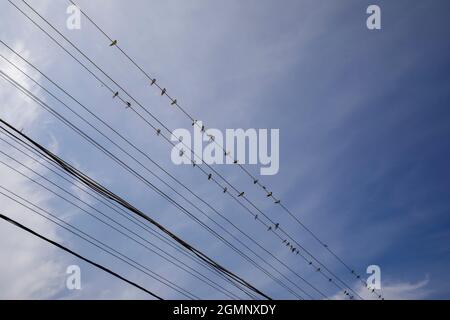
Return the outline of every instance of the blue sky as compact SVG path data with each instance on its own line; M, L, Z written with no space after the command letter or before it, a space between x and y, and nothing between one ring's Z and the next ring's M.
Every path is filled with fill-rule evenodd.
M449 152L449 49L447 13L450 5L445 1L284 1L282 5L274 1L134 1L130 6L121 1L79 0L79 4L110 34L119 39L120 45L176 97L190 112L213 128L280 128L280 170L277 175L261 177L292 211L348 262L363 274L369 264L381 266L383 292L387 298L448 299L449 235L449 174L447 157ZM237 206L212 187L198 171L186 166L178 167L170 163L170 148L141 121L113 100L105 89L7 2L1 1L0 38L25 55L40 68L171 172L184 181L198 194L206 198L252 236L333 298L340 298L340 294L296 257L289 254ZM151 215L228 267L276 298L293 298L154 193L87 144L1 79L0 116L42 143ZM1 264L0 298L146 298L135 290L86 265L26 236L12 227L0 224L1 233L8 239L0 248ZM190 123L149 87L145 78L86 21L82 20L82 30L65 29L67 1L38 0L31 3L74 42L171 128L190 128ZM189 276L168 265L74 209L1 167L1 184L26 196L127 253L204 298L220 298ZM91 248L81 241L38 219L1 197L2 211L147 285L167 298L180 298L177 294ZM249 198L294 234L340 276L360 290L345 270L282 212L275 207L234 166L217 166L218 170L246 192ZM58 103L17 75L2 61L1 70L9 72L98 140L106 143L95 131L78 121ZM73 292L65 288L65 268L71 264L80 264L83 290ZM371 31L366 28L366 7L374 2L382 8L382 30ZM167 191L158 181L149 176L149 180ZM10 55L2 45L1 54ZM11 151L2 142L1 150ZM40 77L40 84L51 86ZM249 167L256 174L259 166ZM144 176L148 174L133 164Z

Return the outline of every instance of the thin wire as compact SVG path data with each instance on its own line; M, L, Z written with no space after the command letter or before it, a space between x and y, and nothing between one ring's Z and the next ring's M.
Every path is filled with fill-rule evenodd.
M84 109L101 122L121 138L149 160L174 180L186 190L209 207L212 210L230 224L243 235L273 257L287 268L308 285L324 297L326 297L326 295L315 287L305 279L281 261L270 252L263 247L245 232L240 229L227 218L200 197L191 191L192 190L182 183L165 169L163 168L140 149L138 148L114 129L93 113L85 106L59 86L28 61L8 47L12 51L17 54L20 58L26 62L42 75L56 86ZM170 186L169 187L198 210L206 217L211 220L228 234L256 255L249 247L227 230L223 228L223 226L212 219L203 211L189 201ZM67 105L32 78L8 59L1 54L0 56L4 59L20 72L32 81L42 89L68 108L71 109ZM148 171L155 176L155 174L132 156L103 133L99 131L97 127L91 124L83 118L82 119L98 132ZM299 289L305 294L312 298L311 296L302 289ZM160 181L167 185L164 180L156 176ZM289 281L292 281L280 273L275 269L282 276ZM261 260L267 263L263 258L257 255ZM268 226L263 223L266 229ZM0 40L6 47L7 45Z
M156 121L161 125L173 136L172 132L152 114L147 110L121 86L100 68L88 57L68 39L58 30L35 10L26 1L22 0L25 4L71 45L109 79L123 91L140 107ZM219 173L208 164L206 165L218 176L223 180L245 200L253 207L258 210L261 214L273 224L277 224L273 221L250 201L242 192L242 194ZM40 29L46 34L62 48L73 57L61 44L51 36L31 18L19 8L9 0L8 1L21 12ZM352 291L362 299L356 292L341 279L331 272L329 268L328 268L316 258L312 256L313 259L341 283L348 288L348 290ZM208 179L213 181L220 186L220 184L215 179L211 179L211 174L206 173L202 168L201 170L208 175ZM131 104L121 99L122 102L126 103L128 108L130 108L136 112L131 106ZM156 130L160 130L157 129L147 121L146 121L150 126ZM201 158L191 150L191 151L199 160ZM315 268L316 271L323 272L320 268ZM75 58L76 62L77 61L87 69L79 60ZM336 287L341 288L337 283L333 283ZM186 148L191 149L182 142L181 142ZM103 83L96 75L96 79ZM289 236L292 241L296 242L294 239ZM92 74L92 71L88 71ZM333 280L329 282L334 282Z
M326 244L308 227L282 203L280 199L274 196L272 192L269 192L267 187L263 184L240 163L236 162L234 158L228 153L224 147L215 140L213 140L213 143L219 146L223 151L225 156L229 157L236 164L250 177L253 182L253 184L258 186L266 193L267 197L273 199L275 204L277 204L286 212L306 231L317 241L349 271L367 287L367 282L362 279L360 275L356 273L354 269L351 267ZM145 75L147 79L151 81L155 87L162 91L164 89L164 95L168 97L171 101L171 105L175 105L178 109L198 127L202 129L193 116L186 111L179 103L177 100L172 98L166 89L162 87L157 83L155 78L150 75L116 43L114 46L137 68ZM113 42L113 39L101 28L75 3L71 0L68 0L71 4L75 5L86 18L110 41ZM378 298L382 298L380 294Z
M198 223L208 231L210 232L227 245L272 278L273 276L268 273L258 265L250 258L212 229L196 217L185 208L174 200L169 196L143 177L138 173L127 165L82 131L48 105L38 98L35 95L12 79L2 71L0 69L0 76L18 88L19 90L30 98L43 108L65 124L101 151L139 179L156 192L174 205L180 210ZM240 283L243 279L236 278ZM236 277L237 276L231 273L232 277ZM2 120L3 123L6 123Z
M89 187L91 189L105 197L108 197L115 202L139 216L143 219L152 224L168 235L173 239L179 243L185 248L191 251L201 259L223 273L229 278L246 287L265 298L270 299L267 295L263 293L241 278L228 270L191 245L184 241L155 220L150 217L104 187L91 178L87 176L58 157L28 137L0 118L0 122L7 126L11 130L15 132L15 134L20 136L25 139L36 148L45 153L47 157L56 163L62 168L78 179L82 183Z
M174 284L169 280L166 279L158 274L143 266L134 260L130 258L104 243L84 232L80 229L68 223L46 210L34 204L27 200L1 185L0 188L1 189L9 193L22 200L23 202L16 199L1 191L0 194L9 199L21 205L29 210L50 221L88 242L96 247L120 260L157 281L169 287L189 299L199 299L199 298ZM48 216L40 213L31 207L36 208L41 211L46 213ZM77 232L70 229L71 228L77 231ZM86 238L92 239L90 241ZM49 218L50 215L53 219ZM106 249L100 246L104 246Z
M58 193L53 191L29 176L0 160L0 163L31 181L68 203L75 207L119 233L151 252L189 274L211 287L217 290L228 297L233 299L238 297L209 278L204 276L194 269L167 252L165 252L160 248L127 227L113 219L101 211L97 209L88 203L50 180L28 166L0 150L0 154L2 154L14 162L25 168L44 180L71 196L98 213L148 244L146 245L108 223L73 202L62 196ZM151 248L152 247L170 257L170 259ZM177 261L181 264L176 264L173 260Z
M129 280L115 272L87 258L56 242L39 234L31 229L4 215L0 212L0 218L9 223L37 237L55 246L88 263L103 271L108 273L117 278L137 288L146 293L159 300L163 300L161 297L139 285L136 283Z
M288 287L270 274L253 260L243 253L233 245L193 215L186 209L171 198L147 180L134 170L129 167L122 161L108 151L97 142L90 137L53 109L47 104L38 98L32 93L3 72L0 69L0 76L12 84L22 92L58 119L68 126L78 134L105 154L134 175L152 189L174 205L180 210L198 223L208 231L217 237L223 242L246 259L248 261L257 267L275 281L299 298L303 298L297 294L296 294Z
M4 139L0 137L0 140L42 166L60 178L69 183L82 192L90 196L125 218L151 235L155 237L180 253L202 267L205 267L212 272L226 281L230 282L228 279L216 270L207 265L202 261L198 259L195 255L191 255L172 243L138 219L113 203L108 199L103 200L92 193L85 189L85 186L81 187L72 180L71 181L62 175L32 156L31 156L25 152ZM43 160L51 165L65 175L71 177L69 174L44 157L42 157ZM27 146L28 145L23 145L22 141L19 140L14 142L16 142L29 151L38 156L42 156ZM244 289L235 285L234 281L230 283L242 291ZM14 138L7 135L1 131L0 132L4 135L14 140ZM247 295L249 293L244 291Z

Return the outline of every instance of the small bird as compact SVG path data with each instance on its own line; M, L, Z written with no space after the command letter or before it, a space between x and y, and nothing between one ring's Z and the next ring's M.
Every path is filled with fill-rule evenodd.
M309 265L312 265L312 262L310 260Z
M330 281L328 282L332 282L332 279L331 278L327 279Z
M296 248L295 247L291 249L293 253L294 251L295 253Z
M320 266L319 269L318 267L316 271L318 272L322 271L321 270Z
M197 166L196 165L196 163L194 159L192 162L193 167Z
M161 129L157 129L156 132L157 135L159 136L161 132Z
M299 250L297 248L296 252L297 256L299 254Z
M125 108L131 108L131 103L127 101L126 103L127 107Z
M281 200L277 200L273 203L277 204L280 204Z
M198 120L193 120L192 125L193 127L197 122Z
M267 195L267 197L271 197L272 196L272 192L269 192Z
M153 86L156 82L156 78L154 78L153 80L152 78L150 85Z
M177 99L174 99L171 103L172 106L177 104Z
M224 193L226 193L228 191L227 187L224 187L223 192Z
M272 229L272 227L270 225L267 230L267 231L271 231Z
M202 125L201 130L201 132L205 132L205 127L206 126Z
M286 243L287 241L285 238L282 243Z
M181 149L179 152L179 156L182 157L183 156L185 151L183 150L185 149Z
M233 163L236 164L238 163L238 160L234 160Z
M254 220L258 220L258 214L256 214L254 218L256 219Z
M224 156L229 156L230 155L230 151L224 151Z
M259 183L258 182L258 180L256 179L252 182L255 184Z
M208 176L208 180L211 180L212 176L211 172Z
M244 196L245 192L242 192L237 196L240 197Z
M209 136L210 141L214 141L215 140L215 136L211 134L207 134L208 138Z
M114 98L112 99L116 98L119 94L118 90L117 92L115 92L112 98Z
M117 40L113 40L110 44L109 46L111 47L117 45L118 40L117 42Z
M275 229L276 231L279 227L279 223L276 223L275 225Z
M161 92L161 96L163 96L166 92L166 88L163 88Z

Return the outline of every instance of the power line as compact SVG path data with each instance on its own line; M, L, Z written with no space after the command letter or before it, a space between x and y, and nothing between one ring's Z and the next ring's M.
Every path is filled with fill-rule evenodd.
M277 204L306 231L327 251L333 256L353 275L367 287L367 282L361 279L361 276L351 267L325 243L307 226L281 202L281 200L274 195L272 191L263 184L241 164L229 154L225 148L215 140L211 141L218 146L223 151L225 156L230 157L234 163L238 165L252 181L254 185L256 185L262 189L266 194L268 199L270 198ZM172 105L176 106L193 124L204 131L205 127L202 128L196 121L195 118L184 109L177 100L170 96L168 90L159 85L156 81L156 78L150 75L132 58L120 47L117 40L113 40L92 18L75 3L71 0L67 0L78 8L84 17L94 25L97 30L101 33L126 57L150 82L153 87L153 85L163 93L162 95L167 97L170 101Z
M205 264L195 256L189 254L173 244L162 236L150 228L134 216L119 207L114 203L110 203L108 198L104 200L73 182L69 180L65 177L40 161L2 138L0 140L7 144L24 155L45 168L63 180L73 185L77 189L90 196L103 204L145 231L185 256L202 267L205 267L224 280L229 282L229 280L216 270ZM43 157L44 160L66 175L70 177L67 173L55 165L54 163ZM37 152L31 149L27 145L23 146L19 141L15 141L18 143L29 151L40 156ZM234 283L230 283L246 294L250 294ZM0 131L0 132L11 139L15 139L6 135Z
M52 153L13 127L0 118L0 122L5 125L8 129L4 128L5 129L15 136L19 136L26 140L31 145L42 152L56 164L76 178L77 180L97 193L116 202L118 204L155 226L185 248L193 253L201 259L215 268L234 281L246 287L261 296L267 299L271 299L271 298L253 286L242 278L225 268L203 253L177 236L168 229L141 211L100 184L90 177L86 175Z
M54 30L90 62L101 72L116 85L130 97L133 101L156 121L161 125L172 135L171 131L152 114L147 110L122 87L100 68L77 47L58 30L27 3L23 1L26 5L50 26ZM325 278L334 284L338 288L343 290L341 286L332 279L328 278L323 272L324 269L333 277L354 293L361 298L353 289L316 258L309 252L305 252L309 255L322 267L316 267L313 266L315 270L323 274ZM9 0L7 0L48 36L87 70L99 81L104 84L104 82L100 79L82 63L77 59L65 48L24 12ZM253 203L241 192L238 197L241 197L259 212L274 225L278 225L273 221ZM127 107L133 110L137 114L149 125L159 133L161 131L155 127L142 117L132 106L129 102L124 100L119 96L120 100L125 103ZM207 165L214 173L227 183L231 188L237 192L240 192L211 166ZM202 169L201 170L208 176L208 180L212 180L222 188L223 188L225 193L231 194L227 189L222 186L209 174ZM294 242L300 247L299 243L291 237L280 228L277 228L283 232ZM302 255L301 255L307 263L309 261ZM200 158L194 152L192 153L198 158ZM117 91L114 95L115 96L119 95ZM105 85L110 91L113 90ZM271 227L267 229L273 231ZM312 265L311 260L308 265ZM165 139L167 140L173 145L166 137ZM238 202L239 200L233 196ZM299 253L297 249L297 254Z
M151 252L189 274L199 280L230 298L236 298L238 297L209 278L203 275L168 253L167 253L129 228L118 222L80 198L58 185L21 162L0 150L0 154L2 154L14 162L25 168L44 180L68 194L90 208L121 227L122 228L145 242L145 244L135 239L125 232L120 230L76 204L64 197L48 188L41 183L4 162L0 159L0 163L17 173L38 185L54 195L75 207L107 226ZM168 258L162 254L155 251L155 249L170 257L171 259ZM180 262L175 264L174 260Z
M8 217L0 213L0 218L9 223L37 237L55 246L88 263L94 266L131 285L159 300L163 300L161 297L148 290L141 286L136 283L129 280L115 272L87 258L56 242L39 234L31 229Z
M140 149L138 148L109 125L89 110L92 109L85 106L43 73L32 64L0 40L4 45L37 71L48 80L57 87L85 110L99 121L106 126L122 139L150 161L170 177L191 194L209 207L214 212L230 224L243 235L279 262L303 281L312 288L324 297L326 297L323 293L301 276L263 247L245 232L239 228L232 222L200 197L194 193L185 185L163 168ZM70 109L67 105L32 78L15 64L1 54L0 56L34 83L66 107ZM182 197L191 204L205 216L213 221L217 225L254 254L256 255L251 249L222 226L212 219L202 210L193 204L183 196L178 193ZM81 117L81 119L87 123L98 132L139 164L149 171L149 169L124 150L103 133L95 126L89 123L88 121ZM290 279L286 277L275 269L279 274L292 283ZM164 180L156 176L160 181L167 185ZM311 296L302 289L299 289L304 293L311 297ZM261 260L267 263L263 258L257 255ZM267 229L267 225L260 221ZM151 174L155 176L155 175L150 169ZM177 191L169 186L172 190Z
M22 92L54 116L81 136L86 140L119 164L155 191L177 207L179 209L193 219L208 231L213 233L216 237L242 256L248 261L257 267L276 282L298 297L301 298L288 287L270 274L267 270L263 269L250 258L242 252L213 230L207 226L183 207L143 177L134 170L129 167L122 161L113 155L103 147L90 137L80 130L48 105L38 98L28 90L11 78L2 71L0 71L0 76L12 84Z

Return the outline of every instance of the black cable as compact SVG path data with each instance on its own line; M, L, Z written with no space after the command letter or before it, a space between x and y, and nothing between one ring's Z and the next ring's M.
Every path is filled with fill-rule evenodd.
M160 124L173 136L170 130L155 117L147 110L137 101L129 94L116 82L100 68L69 40L52 25L23 0L23 2L29 7L67 41L79 52L107 77L118 86L122 90L148 114L156 121ZM47 32L25 13L19 8L9 0L7 0L48 36L56 43L66 52L85 68L91 74L100 82L112 92L115 92L109 87L91 71L83 64L76 58L65 48ZM119 96L121 101L127 104L127 107L131 109L142 119L150 126L155 130L158 130L133 108L132 108L130 104L124 100ZM219 173L209 165L207 165L208 167L238 193L238 190L232 185ZM216 183L220 188L226 190L224 191L230 195L232 193L226 191L227 189L220 185L215 179L211 179L211 175L206 172L199 166L197 166L204 174L209 176L209 179ZM268 216L258 209L263 215L267 219L273 224L276 224ZM255 205L244 196L243 195L243 199L250 203L253 207L257 208ZM170 144L174 146L172 142L164 136L165 140L167 140ZM327 268L316 259L322 266L323 266L325 270L330 270ZM320 268L316 268L317 271L323 273ZM336 278L341 282L345 284L340 278ZM237 198L233 196L236 201L240 202ZM349 290L353 290L349 286ZM196 157L200 159L197 154ZM335 286L340 287L334 283ZM325 276L327 279L329 278Z
M145 153L113 128L97 116L85 106L43 73L32 64L0 40L4 45L37 71L56 86L96 119L106 126L128 144L145 157L191 194L211 209L215 213L231 225L244 236L270 255L309 286L326 298L324 294L296 272L263 247L245 232L239 228L231 221L196 194L189 188L152 159ZM134 160L141 166L175 192L199 211L242 245L244 246L263 261L267 263L264 259L255 253L245 244L239 239L214 220L209 217L206 213L170 186L166 182L156 175L139 161L137 160L121 147L119 146L95 126L91 124L85 119L79 116L80 118L109 141ZM17 70L62 104L70 110L72 109L66 104L32 78L15 64L1 54L0 56L9 63ZM302 292L312 298L309 294L299 287ZM292 281L280 273L283 277L292 283ZM260 221L265 227L267 229L267 225Z
M129 210L148 222L152 224L179 243L188 250L192 251L196 255L201 259L226 275L231 279L250 289L265 298L270 299L267 295L263 293L241 278L225 268L174 234L165 227L150 217L104 187L91 178L87 176L58 157L16 129L0 118L0 122L5 125L17 135L20 136L45 154L62 168L78 179L82 183L89 187L91 189L105 197L109 198L125 208Z
M201 225L201 226L214 235L228 246L264 272L274 280L277 281L272 275L258 265L250 258L212 229L196 217L185 208L170 197L134 170L127 166L123 161L119 159L90 137L53 109L47 104L38 98L28 90L19 84L13 79L0 70L0 76L12 84L22 92L38 104L81 136L124 168L135 176L160 195L167 200L184 213ZM250 285L232 273L227 274L236 281L246 286ZM286 288L286 289L291 290L279 281L277 282Z
M272 192L269 192L267 187L263 184L254 176L240 163L236 163L251 179L254 185L256 185L262 189L266 193L267 197L273 199L275 204L277 204L286 212L306 231L317 241L349 271L367 287L367 282L362 279L360 275L356 273L354 269L351 267L326 244L308 227L302 222L283 204L282 205L281 200L275 197ZM151 76L132 58L116 43L115 47L136 67L144 74L147 79L153 82L156 78ZM80 11L108 40L112 42L114 40L109 36L107 35L105 31L101 28L76 4L71 0L67 0L72 4L76 6ZM179 108L186 116L189 120L194 121L194 117L187 112L179 103L170 96L166 89L164 95L168 97L172 104ZM227 153L224 147L214 140L213 142L223 150L225 155L230 157L233 160ZM154 85L160 90L164 90L158 83L154 82ZM200 128L198 124L195 122L194 123ZM380 300L383 297L379 296Z
M48 188L36 180L14 168L1 160L0 163L29 180L33 182L46 190L92 217L141 246L150 252L151 252L170 263L174 265L211 287L217 290L230 298L238 298L238 297L207 277L206 277L170 254L165 252L161 249L129 228L111 218L85 201L51 181L28 166L8 155L0 150L0 154L2 154L14 162L32 172L36 175L84 204L93 210L97 212L106 218L140 239L148 244L146 245L132 237L125 232L120 230L96 216L90 212L82 208L78 205L57 193ZM150 247L156 248L158 251L162 252L171 258L170 259L157 252ZM181 264L176 264L173 260L177 261Z
M82 260L96 267L129 284L139 289L155 298L159 300L163 300L161 297L148 290L134 282L127 279L115 272L89 259L84 257L68 248L54 241L39 234L31 229L8 217L0 213L0 218L9 223L37 237L61 249Z
M61 224L69 226L108 249L110 254L138 270L157 281L165 285L189 299L201 300L199 297L180 287L170 280L153 271L149 268L144 266L135 260L131 258L101 241L90 235L78 228L57 217L57 216L21 196L5 187L0 184L0 189L6 191L22 201L17 200L1 191L0 194L9 199L23 206L50 221L55 222L51 219L41 214L24 204L25 203L45 213L60 222L59 226L64 228ZM110 252L114 252L114 255Z
M156 232L133 215L130 214L120 207L113 203L108 199L103 200L94 194L85 189L80 187L79 185L68 179L61 174L25 152L4 139L0 137L0 140L42 166L63 180L73 185L77 189L98 201L117 213L146 232L155 237L175 250L199 265L199 266L204 267L213 272L213 273L226 281L230 281L216 270L207 265L195 256L190 254L173 244L161 235ZM71 177L69 174L44 157L42 157L44 160L65 175ZM38 156L42 156L27 146L19 143L22 141L15 141L29 151ZM15 139L2 132L1 130L0 132L11 139ZM235 286L240 290L242 291L241 287ZM232 281L231 284L236 285ZM248 294L248 291L243 293Z
M167 131L173 136L172 132L158 119L150 112L146 109L132 96L126 90L107 74L94 62L76 46L65 36L46 19L24 0L21 1L44 21L65 40L93 65L110 80L124 92L141 108L157 122ZM332 276L362 299L363 298L327 267L309 252L305 252L312 257L324 270L328 271ZM241 192L228 181L218 172L208 164L205 165L210 169L238 194ZM242 198L246 201L274 225L277 224L263 212L242 193ZM7 0L13 5L51 38L57 42L54 38L53 38L38 25L12 2ZM292 241L298 243L298 242L285 232L284 232ZM131 103L121 100L129 107L131 107ZM190 150L190 147L186 145L182 140L181 142L186 148ZM191 150L191 153L201 160L201 158ZM211 175L205 172L206 173L211 181ZM316 268L316 270L320 270L320 268ZM277 228L281 231L283 229ZM76 61L80 62L76 58ZM64 48L66 52L68 51ZM219 186L219 184L215 181Z

